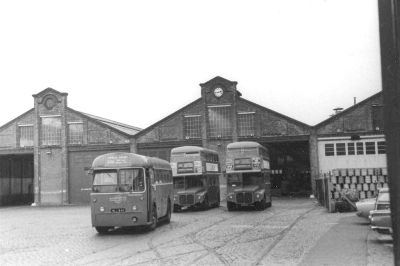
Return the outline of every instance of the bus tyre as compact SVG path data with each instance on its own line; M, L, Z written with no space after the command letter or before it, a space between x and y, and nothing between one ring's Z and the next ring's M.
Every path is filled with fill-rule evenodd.
M215 207L218 207L216 208L220 207L220 196L218 193L217 197L217 201L215 205Z
M174 213L179 212L181 211L181 207L178 205L174 205L173 210Z
M151 218L151 222L152 222L149 228L150 230L154 230L157 226L157 212L156 207L157 206L153 205Z
M227 207L228 211L233 211L234 210L236 206L235 207L235 203L231 202L228 201L227 203Z
M166 218L166 222L167 224L170 223L171 219L171 204L170 200L168 200L167 211Z
M204 209L208 209L210 207L208 199L208 196L206 195L203 202L203 207Z
M108 233L108 232L111 227L110 227L99 226L95 227L96 231L100 234L104 234Z
M264 197L262 201L261 202L261 206L262 210L265 210L267 207L266 198L264 194Z

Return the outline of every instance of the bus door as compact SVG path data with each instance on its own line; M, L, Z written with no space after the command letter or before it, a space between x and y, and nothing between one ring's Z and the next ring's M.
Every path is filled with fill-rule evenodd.
M153 189L154 177L153 170L151 169L146 169L146 177L147 195L147 215L148 221L151 221L152 210L153 200Z
M157 170L151 169L150 169L151 189L152 199L152 203L154 202L156 205L157 213L157 217L161 217L162 213L162 201L161 203L162 195L162 186L158 186L159 182L161 182L160 174L155 171Z

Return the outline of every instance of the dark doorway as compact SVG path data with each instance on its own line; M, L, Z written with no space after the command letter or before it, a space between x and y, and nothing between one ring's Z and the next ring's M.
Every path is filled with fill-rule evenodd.
M311 193L311 181L310 168L309 145L308 141L295 141L291 142L260 143L269 148L270 154L271 180L271 186L273 194L277 196L283 195L300 196L309 196Z
M34 188L33 179L34 175L33 154L25 154L21 155L0 155L0 205L4 206L11 205L27 205L34 202Z

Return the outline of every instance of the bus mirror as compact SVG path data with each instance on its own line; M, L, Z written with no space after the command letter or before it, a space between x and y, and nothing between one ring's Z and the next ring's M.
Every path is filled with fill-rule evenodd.
M84 171L85 170L87 175L92 175L93 173L93 169L88 167L85 167Z

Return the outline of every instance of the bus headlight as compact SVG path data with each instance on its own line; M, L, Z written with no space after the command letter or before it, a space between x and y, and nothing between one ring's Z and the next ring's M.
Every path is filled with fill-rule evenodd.
M136 211L137 210L137 206L135 205L133 205L132 208L133 211Z
M102 206L99 208L100 212L104 212L104 210L105 210L103 206Z

